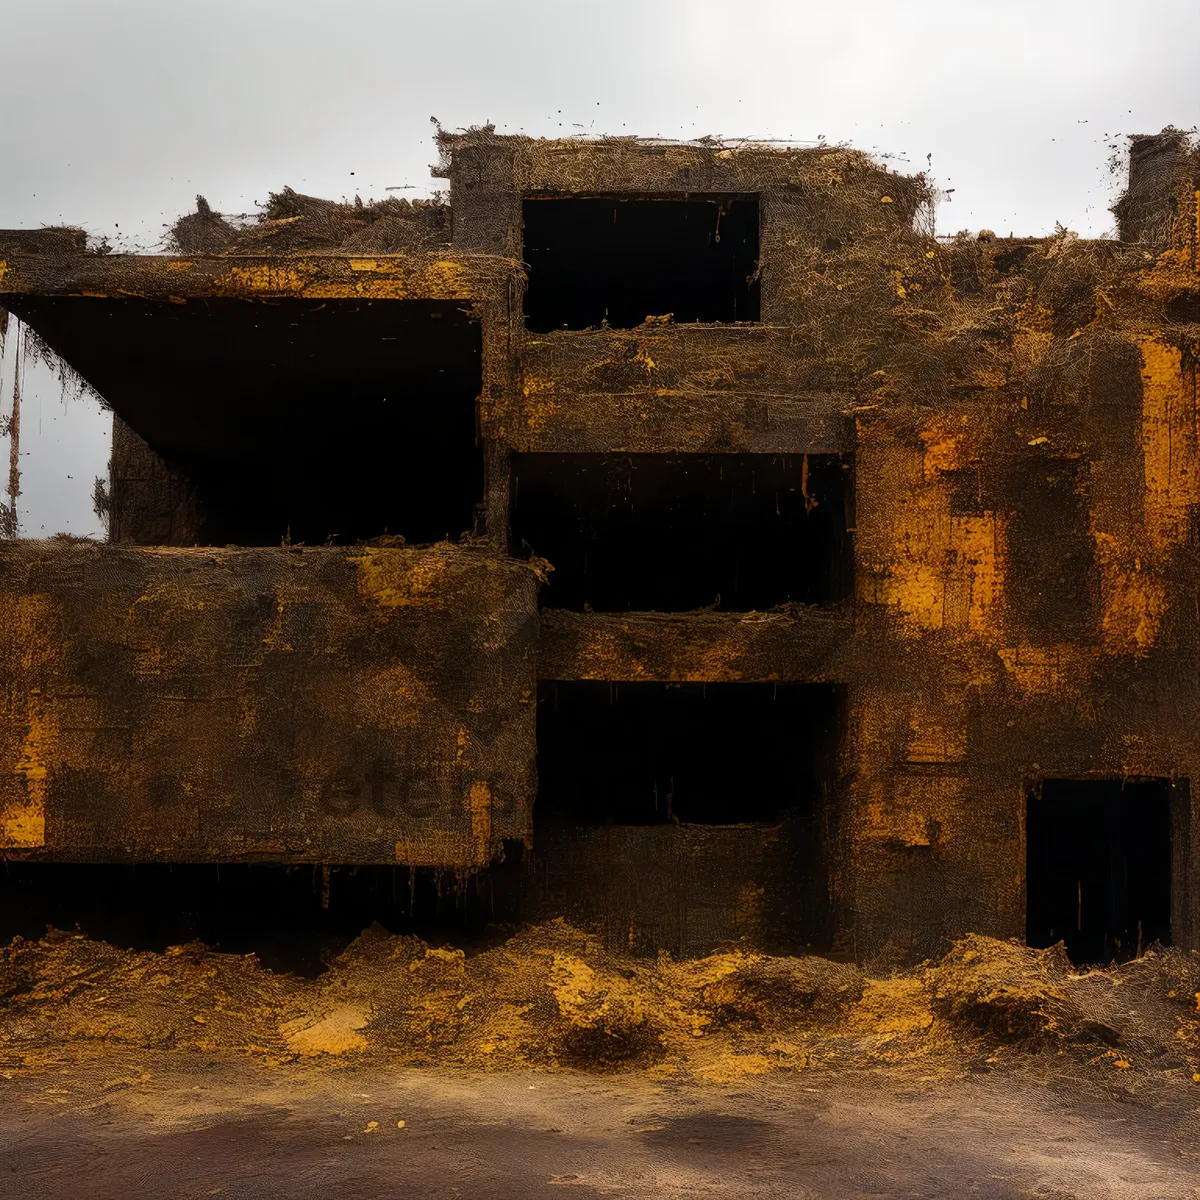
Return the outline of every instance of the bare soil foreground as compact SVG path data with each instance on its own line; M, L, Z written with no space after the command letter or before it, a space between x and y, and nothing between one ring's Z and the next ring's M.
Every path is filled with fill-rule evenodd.
M692 962L634 960L608 954L578 930L555 924L525 931L496 948L470 957L372 929L313 981L265 972L255 960L188 946L160 954L122 950L71 933L12 943L0 960L0 1195L454 1197L618 1196L943 1197L1181 1200L1200 1193L1200 956L1156 950L1123 967L1077 974L1058 954L980 938L965 938L942 961L884 979L819 959L782 959L733 950Z

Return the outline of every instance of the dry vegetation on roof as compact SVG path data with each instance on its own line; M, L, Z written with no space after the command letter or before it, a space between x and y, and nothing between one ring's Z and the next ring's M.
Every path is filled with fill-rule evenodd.
M328 250L375 254L417 252L449 244L449 206L442 198L412 200L390 197L376 201L339 202L308 196L287 188L271 194L261 214L254 220L239 223L213 211L203 196L197 196L197 210L176 220L168 236L168 249L180 254L284 254L296 252Z

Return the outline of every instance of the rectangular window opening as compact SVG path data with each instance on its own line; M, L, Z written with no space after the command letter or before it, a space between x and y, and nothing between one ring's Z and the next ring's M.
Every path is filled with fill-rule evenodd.
M1078 964L1131 960L1156 941L1171 944L1172 811L1186 802L1187 785L1164 779L1048 779L1027 800L1027 943L1041 949L1064 941L1069 957Z
M196 488L199 544L212 545L348 544L388 534L421 544L471 531L483 490L483 453L478 439L476 407L482 380L480 325L459 302L422 300L190 299L181 304L129 299L28 297L22 301L21 315L161 458Z
M516 454L512 458L511 547L513 554L537 554L555 567L541 596L544 607L596 611L686 611L709 606L728 611L760 610L787 603L828 603L847 597L852 589L853 456L817 455L678 455Z
M833 935L828 858L845 714L844 688L821 684L542 681L538 688L537 735L539 781L534 813L533 862L538 863L544 892L535 903L538 920L557 915L604 928L606 939L636 953L707 953L728 937L745 937L778 953L828 949Z
M797 813L813 818L833 780L842 716L839 687L831 684L609 682L589 680L539 683L537 725L539 787L534 820L577 826L683 824L772 824Z
M652 318L671 316L676 323L711 322L756 322L760 319L759 258L759 201L757 196L619 197L527 197L523 203L523 255L530 274L524 309L527 328L535 332L598 327L633 328Z

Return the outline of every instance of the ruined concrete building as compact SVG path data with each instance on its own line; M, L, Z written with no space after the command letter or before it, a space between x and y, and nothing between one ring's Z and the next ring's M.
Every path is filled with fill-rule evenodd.
M1079 961L1126 957L1156 939L1200 947L1200 833L1188 781L1200 779L1200 564L1197 559L1200 158L1175 131L1133 140L1130 188L1117 207L1121 240L930 235L928 186L845 148L506 138L486 129L439 137L450 203L335 205L281 192L260 221L238 229L204 206L176 226L174 255L88 254L62 235L2 235L0 299L114 410L109 542L7 540L0 548L0 847L8 860L390 864L458 873L500 872L523 917L564 914L639 952L699 953L728 938L896 964L932 954L966 931L1066 944Z

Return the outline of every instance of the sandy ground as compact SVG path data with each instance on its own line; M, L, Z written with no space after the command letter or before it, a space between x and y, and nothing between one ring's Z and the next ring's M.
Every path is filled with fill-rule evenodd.
M1200 954L1157 950L1110 970L1075 971L1062 953L972 936L960 940L939 961L878 978L820 958L773 958L734 947L697 961L636 960L611 953L581 931L553 921L475 955L369 929L313 980L271 973L257 960L191 944L159 953L122 949L70 932L0 948L0 1197L498 1197L579 1196L857 1198L898 1197L1069 1200L1200 1200Z
M841 1075L818 1071L778 1072L732 1086L646 1078L636 1073L599 1077L569 1070L475 1073L406 1068L297 1066L285 1071L241 1059L185 1054L96 1050L8 1066L0 1078L0 1195L86 1197L498 1197L576 1196L859 1198L902 1197L1064 1200L1180 1200L1200 1196L1200 1145L1188 1137L1198 1096L1189 1088L1159 1086L1141 1094L1064 1079L1050 1083L1010 1070L927 1081L880 1070Z

